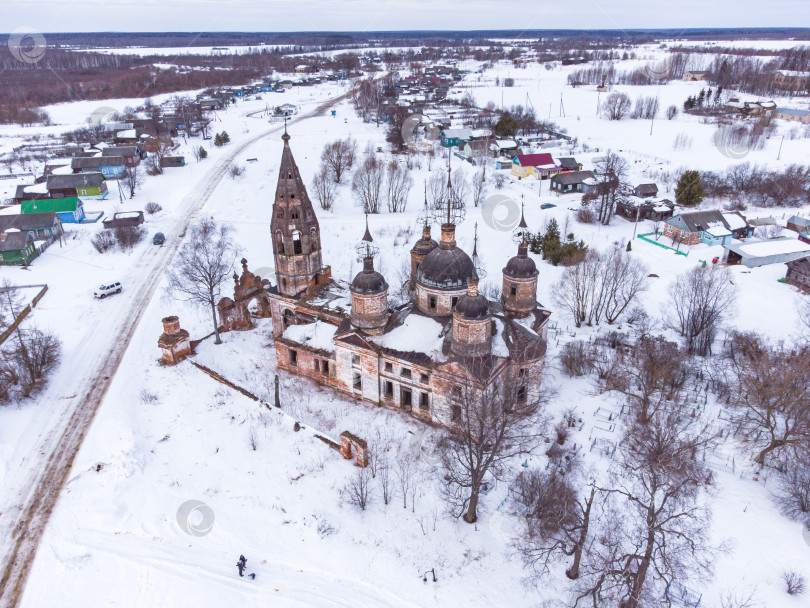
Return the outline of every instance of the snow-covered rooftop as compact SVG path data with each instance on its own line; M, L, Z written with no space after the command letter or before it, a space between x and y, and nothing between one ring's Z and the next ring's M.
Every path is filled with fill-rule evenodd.
M443 339L441 335L444 327L432 318L417 314L409 314L401 325L381 336L368 338L383 347L405 352L420 352L436 358L441 358L441 354Z
M334 352L334 336L337 330L337 326L320 321L317 321L313 323L292 325L286 329L282 335L285 338L294 341L311 348L330 352Z

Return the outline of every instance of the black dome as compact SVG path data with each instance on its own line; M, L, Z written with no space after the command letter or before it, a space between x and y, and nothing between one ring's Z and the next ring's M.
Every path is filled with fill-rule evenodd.
M471 259L464 251L457 247L445 248L441 246L433 249L421 262L418 267L416 277L417 282L429 287L452 290L465 289L467 288L469 278L475 273L474 265Z
M423 238L418 240L412 248L411 252L418 255L427 255L431 251L437 247L438 247L438 243L434 240L429 238L427 239Z
M480 294L475 296L467 295L461 296L458 300L455 306L455 310L466 320L480 320L489 317L489 303L486 297Z
M510 259L504 269L503 273L508 276L516 278L529 278L537 275L538 271L535 263L533 259L529 257L525 257L518 255Z
M375 294L384 292L388 289L388 285L381 274L373 270L363 270L355 276L350 286L350 290L355 293L364 294Z

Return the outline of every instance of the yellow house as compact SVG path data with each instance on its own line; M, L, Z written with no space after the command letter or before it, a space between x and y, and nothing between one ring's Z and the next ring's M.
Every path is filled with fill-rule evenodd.
M511 173L519 178L533 176L538 179L544 179L560 172L560 168L549 153L540 153L538 154L530 154L518 155L513 159L512 164Z

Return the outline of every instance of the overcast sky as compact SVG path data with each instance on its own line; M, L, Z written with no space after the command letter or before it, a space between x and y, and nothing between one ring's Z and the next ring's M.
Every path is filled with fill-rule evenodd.
M513 1L467 0L223 0L0 0L0 31L9 32L22 28L45 32L122 31L237 31L395 30L558 29L689 28L704 27L810 27L810 1L802 0L682 0L675 2L648 0Z

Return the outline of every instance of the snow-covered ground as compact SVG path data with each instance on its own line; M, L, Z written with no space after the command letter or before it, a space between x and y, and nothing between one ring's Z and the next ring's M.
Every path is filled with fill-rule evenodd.
M433 431L399 412L352 401L280 372L282 413L224 387L186 362L174 368L158 365L161 318L174 313L195 339L211 332L209 313L170 299L163 280L148 306L71 470L71 476L51 518L32 569L22 605L26 608L117 605L440 606L471 605L536 606L569 596L561 571L536 588L522 584L525 573L514 550L515 519L496 509L508 491L501 482L484 499L479 523L472 527L448 516L441 505L431 449ZM94 353L115 336L115 317L125 310L128 282L137 282L152 242L141 243L132 253L97 254L88 243L95 226L72 227L62 248L56 243L26 271L0 267L0 274L22 284L48 283L50 289L29 320L57 331L64 343L65 357L44 399L0 409L1 512L14 502L13 486L37 460L36 445L58 414L60 384L81 371L86 351ZM736 162L718 152L710 137L715 128L681 114L674 120L643 121L608 122L596 116L597 91L564 85L569 68L546 71L542 66L519 69L503 64L464 83L480 103L533 104L540 118L550 117L579 139L575 156L587 166L606 149L620 151L632 160L632 178L645 182L681 168L720 169ZM746 454L737 452L735 473L719 470L713 500L712 540L727 547L716 557L714 577L688 582L703 593L704 605L718 608L720 594L730 589L755 589L758 599L770 608L803 606L784 593L780 576L787 567L810 574L810 551L800 526L780 516L770 495L773 480L753 479ZM246 167L242 177L220 181L202 212L235 228L240 252L252 270L273 279L269 223L281 151L281 140L271 135L239 153L235 162ZM395 463L406 454L419 456L418 490L403 509L400 493L386 506L378 489L364 513L342 500L341 491L356 469L312 435L313 430L335 438L345 429L354 432ZM785 275L784 265L731 269L740 297L727 322L730 327L756 329L778 340L797 336L796 305L805 296L777 280ZM594 410L618 405L614 398L596 397L588 381L565 378L554 366L560 346L574 333L583 338L599 329L575 330L567 314L554 308L552 293L562 270L536 258L540 270L538 300L553 311L546 382L558 390L548 410L556 417L574 403L585 424L571 439L586 446L595 434ZM272 403L275 354L267 321L252 331L225 334L220 347L204 340L195 359ZM550 194L547 182L509 180L502 192L518 204L522 197L530 229L539 231L551 217L592 247L603 249L633 238L634 224L617 217L609 227L577 224L574 215L580 196ZM165 210L147 219L150 234L174 226L178 204L229 149L209 148L210 158L196 164L188 152L195 139L183 146L190 165L147 180L135 199L119 204L115 187L109 200L87 203L107 212L142 208L147 201L158 201ZM306 183L312 181L324 143L349 135L357 140L360 148L384 146L384 129L361 122L344 102L334 116L315 117L290 126L292 150ZM411 172L414 183L406 213L370 216L369 227L382 252L376 265L394 288L409 250L418 236L423 182L446 163L438 157L429 173L426 160ZM364 230L362 209L354 203L348 177L331 212L318 210L324 259L337 279L348 280L361 268L352 247ZM655 275L640 302L653 318L665 313L673 278L723 253L721 247L694 246L685 257L636 239L632 251ZM252 111L287 100L310 109L341 85L329 84L236 104L212 128L230 132L233 147L271 125ZM456 233L460 246L471 252L476 222L486 285L500 285L501 269L516 250L509 231L495 229L482 208L471 208ZM810 160L808 139L785 140L779 162L774 140L744 159L773 166ZM177 513L190 499L204 502L215 517L209 534L194 537ZM702 83L673 83L656 87L623 87L631 95L660 95L662 109L700 90ZM79 124L93 108L80 102L48 109L63 125ZM93 302L91 288L110 279L123 281L123 295ZM235 577L238 554L245 554L256 581ZM748 210L748 217L774 215L781 221L794 210ZM693 141L690 149L673 151L673 141L682 132ZM197 510L190 525L207 527L211 516ZM515 88L494 87L494 79L515 77ZM528 460L529 467L545 467L542 451ZM439 582L423 581L423 573L435 568ZM473 168L454 158L453 165L470 174ZM595 451L586 458L605 464ZM647 222L637 232L652 232Z

